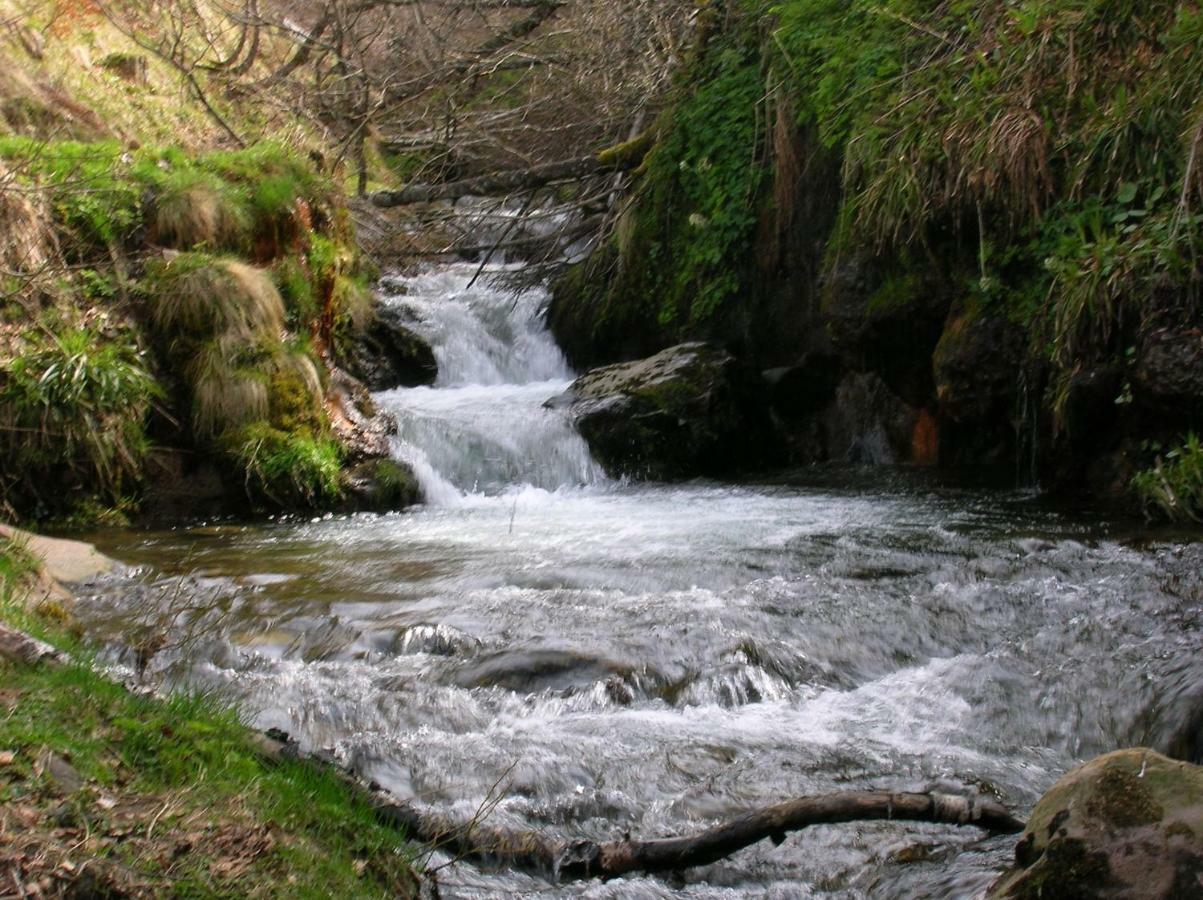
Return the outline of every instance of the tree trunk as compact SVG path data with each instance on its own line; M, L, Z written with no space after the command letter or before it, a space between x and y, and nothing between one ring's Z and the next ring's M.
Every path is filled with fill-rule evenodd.
M440 184L415 184L396 191L378 191L368 195L373 205L384 208L418 203L457 199L461 197L498 195L533 190L559 182L579 180L592 175L622 171L621 165L603 163L596 155L534 166L528 169L507 171Z

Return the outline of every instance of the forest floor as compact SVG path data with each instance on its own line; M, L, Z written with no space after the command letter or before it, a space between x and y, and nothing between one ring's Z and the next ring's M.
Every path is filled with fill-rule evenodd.
M54 667L31 667L0 660L0 899L72 896L154 897L409 897L419 892L410 847L398 831L379 822L363 795L331 773L297 760L271 764L257 752L253 735L235 713L207 696L174 696L165 699L134 694L81 661ZM25 600L40 571L23 547L5 538L0 545L0 621L34 634L86 660L86 655L56 615L30 612Z

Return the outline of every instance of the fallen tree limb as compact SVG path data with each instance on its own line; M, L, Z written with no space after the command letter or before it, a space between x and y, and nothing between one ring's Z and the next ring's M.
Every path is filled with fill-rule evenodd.
M439 184L413 184L396 191L377 191L366 196L374 206L385 208L427 202L456 199L467 196L487 196L534 190L560 182L578 180L596 175L617 174L639 168L655 142L655 129L640 134L632 139L589 156L537 165L526 169L506 171Z
M604 161L598 154L575 159L537 165L527 169L506 171L440 184L414 184L395 191L379 191L367 195L373 205L384 208L418 203L457 199L466 196L486 196L533 190L560 182L578 180L594 175L617 173L632 167L620 160Z
M555 840L537 832L504 829L473 823L457 823L436 812L376 795L373 802L380 818L405 829L411 839L438 847L458 857L540 871L562 880L617 877L633 873L663 873L708 865L768 838L779 846L787 834L813 825L872 820L904 820L964 826L972 825L994 833L1011 834L1021 832L1025 824L996 801L932 793L895 793L883 792L845 792L803 798L759 809L695 834L656 840L626 840L607 842Z
M366 786L328 754L302 752L297 744L279 731L256 735L255 747L268 762L298 760L331 770L358 790L365 790L378 818L404 831L408 839L440 849L460 859L472 859L492 866L510 866L540 872L556 880L618 877L633 873L663 873L711 864L768 838L779 846L788 834L814 825L873 820L897 820L977 827L993 833L1010 834L1022 832L1026 824L995 800L934 793L899 793L884 791L851 791L801 798L757 809L695 834L643 841L627 839L607 842L561 840L537 831L493 827L476 820L466 822L418 804L399 800L374 786ZM47 644L0 624L0 656L32 665L62 665L69 657Z

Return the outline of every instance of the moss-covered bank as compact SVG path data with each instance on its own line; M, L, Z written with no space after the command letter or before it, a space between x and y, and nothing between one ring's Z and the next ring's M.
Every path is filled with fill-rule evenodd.
M673 104L633 189L633 202L608 239L559 285L551 321L574 360L589 364L642 355L687 338L715 339L764 367L791 366L808 354L837 354L846 372L872 372L906 406L938 422L938 459L947 464L994 464L1010 473L1033 455L1045 485L1127 487L1136 468L1149 466L1203 425L1203 359L1200 254L1203 249L1203 15L1196 4L1166 0L1033 0L983 3L846 0L715 0L705 6L696 55L680 75Z
M0 140L0 164L6 174L5 197L29 199L10 210L18 227L6 241L18 263L8 272L0 337L0 486L10 514L41 519L123 518L145 507L185 506L175 512L209 514L253 507L280 509L330 508L344 499L343 470L370 456L330 403L328 370L364 323L371 301L345 208L334 184L289 149L266 143L243 150L192 154L176 149L11 138ZM156 488L171 495L171 505L155 502ZM31 233L32 245L17 248L17 240Z
M0 865L28 896L401 897L418 895L409 849L397 831L378 822L365 797L327 771L301 762L265 763L237 715L208 697L177 695L164 700L132 694L85 665L30 668L0 660ZM27 609L25 592L38 567L19 545L5 539L0 548L0 621L21 626L78 653L81 649L64 629L58 604L42 604L43 613Z

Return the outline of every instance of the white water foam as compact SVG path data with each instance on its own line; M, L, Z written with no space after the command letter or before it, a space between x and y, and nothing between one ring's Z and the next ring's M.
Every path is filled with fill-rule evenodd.
M430 341L439 364L439 377L432 387L394 390L377 395L378 404L396 416L400 425L394 452L414 468L430 505L457 506L473 495L495 496L525 485L551 491L603 481L603 476L584 443L561 412L544 408L545 401L567 389L574 375L542 320L548 293L537 288L516 296L489 281L506 267L464 263L428 268L413 276L391 276L382 282L382 300L404 311L413 329Z

